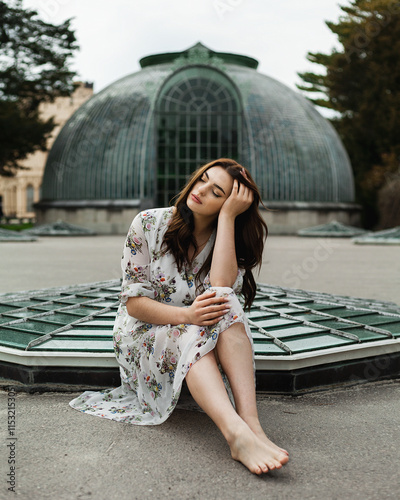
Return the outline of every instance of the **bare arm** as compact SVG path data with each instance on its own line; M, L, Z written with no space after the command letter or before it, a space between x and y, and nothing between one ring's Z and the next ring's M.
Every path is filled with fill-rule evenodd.
M229 214L225 214L221 211L218 220L217 232L210 272L210 280L211 286L226 286L231 287L236 280L238 268L236 259L235 244L235 236L234 232L235 226L235 218Z
M127 311L129 315L141 321L161 325L172 324L170 325L187 324L194 324L200 326L212 325L220 321L225 313L229 311L228 298L215 298L216 292L207 292L198 296L190 307L182 307L167 305L146 297L129 297L126 303Z
M212 286L232 286L236 280L238 269L236 257L235 242L235 218L249 208L253 200L253 192L235 179L231 193L222 207L218 219L217 233L210 271L210 281Z
M195 324L201 326L216 324L228 310L227 300L215 297L215 292L208 292L197 297L190 307L178 307L159 302L153 299L156 292L151 282L149 269L151 258L146 237L143 230L142 218L138 216L134 220L130 228L125 244L121 263L124 280L122 289L121 298L126 301L126 308L129 315L141 321L161 325Z

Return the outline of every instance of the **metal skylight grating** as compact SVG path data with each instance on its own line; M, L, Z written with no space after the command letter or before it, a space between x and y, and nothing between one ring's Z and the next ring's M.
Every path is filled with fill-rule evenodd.
M300 236L323 237L354 237L365 233L366 231L360 228L347 225L341 223L337 221L331 221L329 223L299 230L297 233Z
M257 356L282 356L289 357L296 354L334 348L345 348L350 345L370 343L400 338L400 308L394 304L383 303L317 293L286 289L260 284L251 310L247 315L249 320ZM39 291L0 295L0 346L27 351L66 352L84 352L89 356L91 352L104 352L113 354L112 337L113 324L118 304L119 280L115 280L72 287Z
M376 232L371 232L359 237L353 238L353 242L360 244L392 244L396 245L400 244L400 226Z
M0 242L4 242L25 241L35 241L38 239L34 235L24 234L18 231L14 231L0 228Z

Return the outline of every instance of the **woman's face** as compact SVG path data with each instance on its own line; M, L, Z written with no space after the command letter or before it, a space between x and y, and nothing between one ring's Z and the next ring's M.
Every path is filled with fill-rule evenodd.
M222 206L231 193L233 185L233 178L222 167L216 166L208 169L194 185L187 198L187 206L191 209L194 214L209 217L213 217L217 216Z

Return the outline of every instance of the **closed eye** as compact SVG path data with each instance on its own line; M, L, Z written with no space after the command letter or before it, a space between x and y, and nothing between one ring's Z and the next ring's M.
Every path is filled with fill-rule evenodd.
M205 172L204 176L206 177L201 177L199 180L204 183L208 181L209 179L207 174ZM218 198L222 196L218 194L213 190L212 189L212 194L216 197ZM221 189L223 192L222 188L218 188Z

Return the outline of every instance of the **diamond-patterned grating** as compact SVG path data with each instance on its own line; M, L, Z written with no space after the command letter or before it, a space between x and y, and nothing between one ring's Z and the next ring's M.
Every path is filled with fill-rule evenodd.
M0 295L0 346L11 347L26 350L56 351L113 352L112 341L112 331L115 315L118 305L117 297L120 290L119 280L105 283L98 283L85 286L47 290L40 292Z
M37 237L33 235L27 234L22 234L22 232L21 232L0 228L0 242L4 242L27 241L36 241Z
M396 245L400 245L400 226L376 232L372 232L355 238L353 238L353 242L359 244L377 244Z
M257 294L251 310L247 314L254 342L257 372L272 369L281 371L363 357L362 349L376 347L378 351L365 350L365 356L380 355L379 349L385 348L385 353L400 352L400 307L395 304L377 302L259 284ZM2 370L4 363L17 363L42 366L116 367L112 343L112 330L118 304L119 280L84 285L0 295L0 376L4 376ZM324 357L334 353L334 358ZM302 360L303 365L293 364ZM386 345L390 345L389 352Z
M337 221L331 221L329 223L299 230L297 233L300 236L323 237L354 237L365 233L366 231L360 228L351 226L345 225Z
M87 228L75 225L60 220L54 223L36 226L31 229L23 230L24 235L43 236L88 236L95 235L95 232Z
M363 342L400 338L400 308L394 304L374 302L325 294L286 289L259 284L258 292L251 311L247 314L253 335L256 354L264 354L267 348L269 355L289 355L300 351L308 351ZM68 350L112 352L112 330L115 314L118 306L119 280L68 288L0 295L0 345L26 350ZM273 348L267 344L276 344Z

